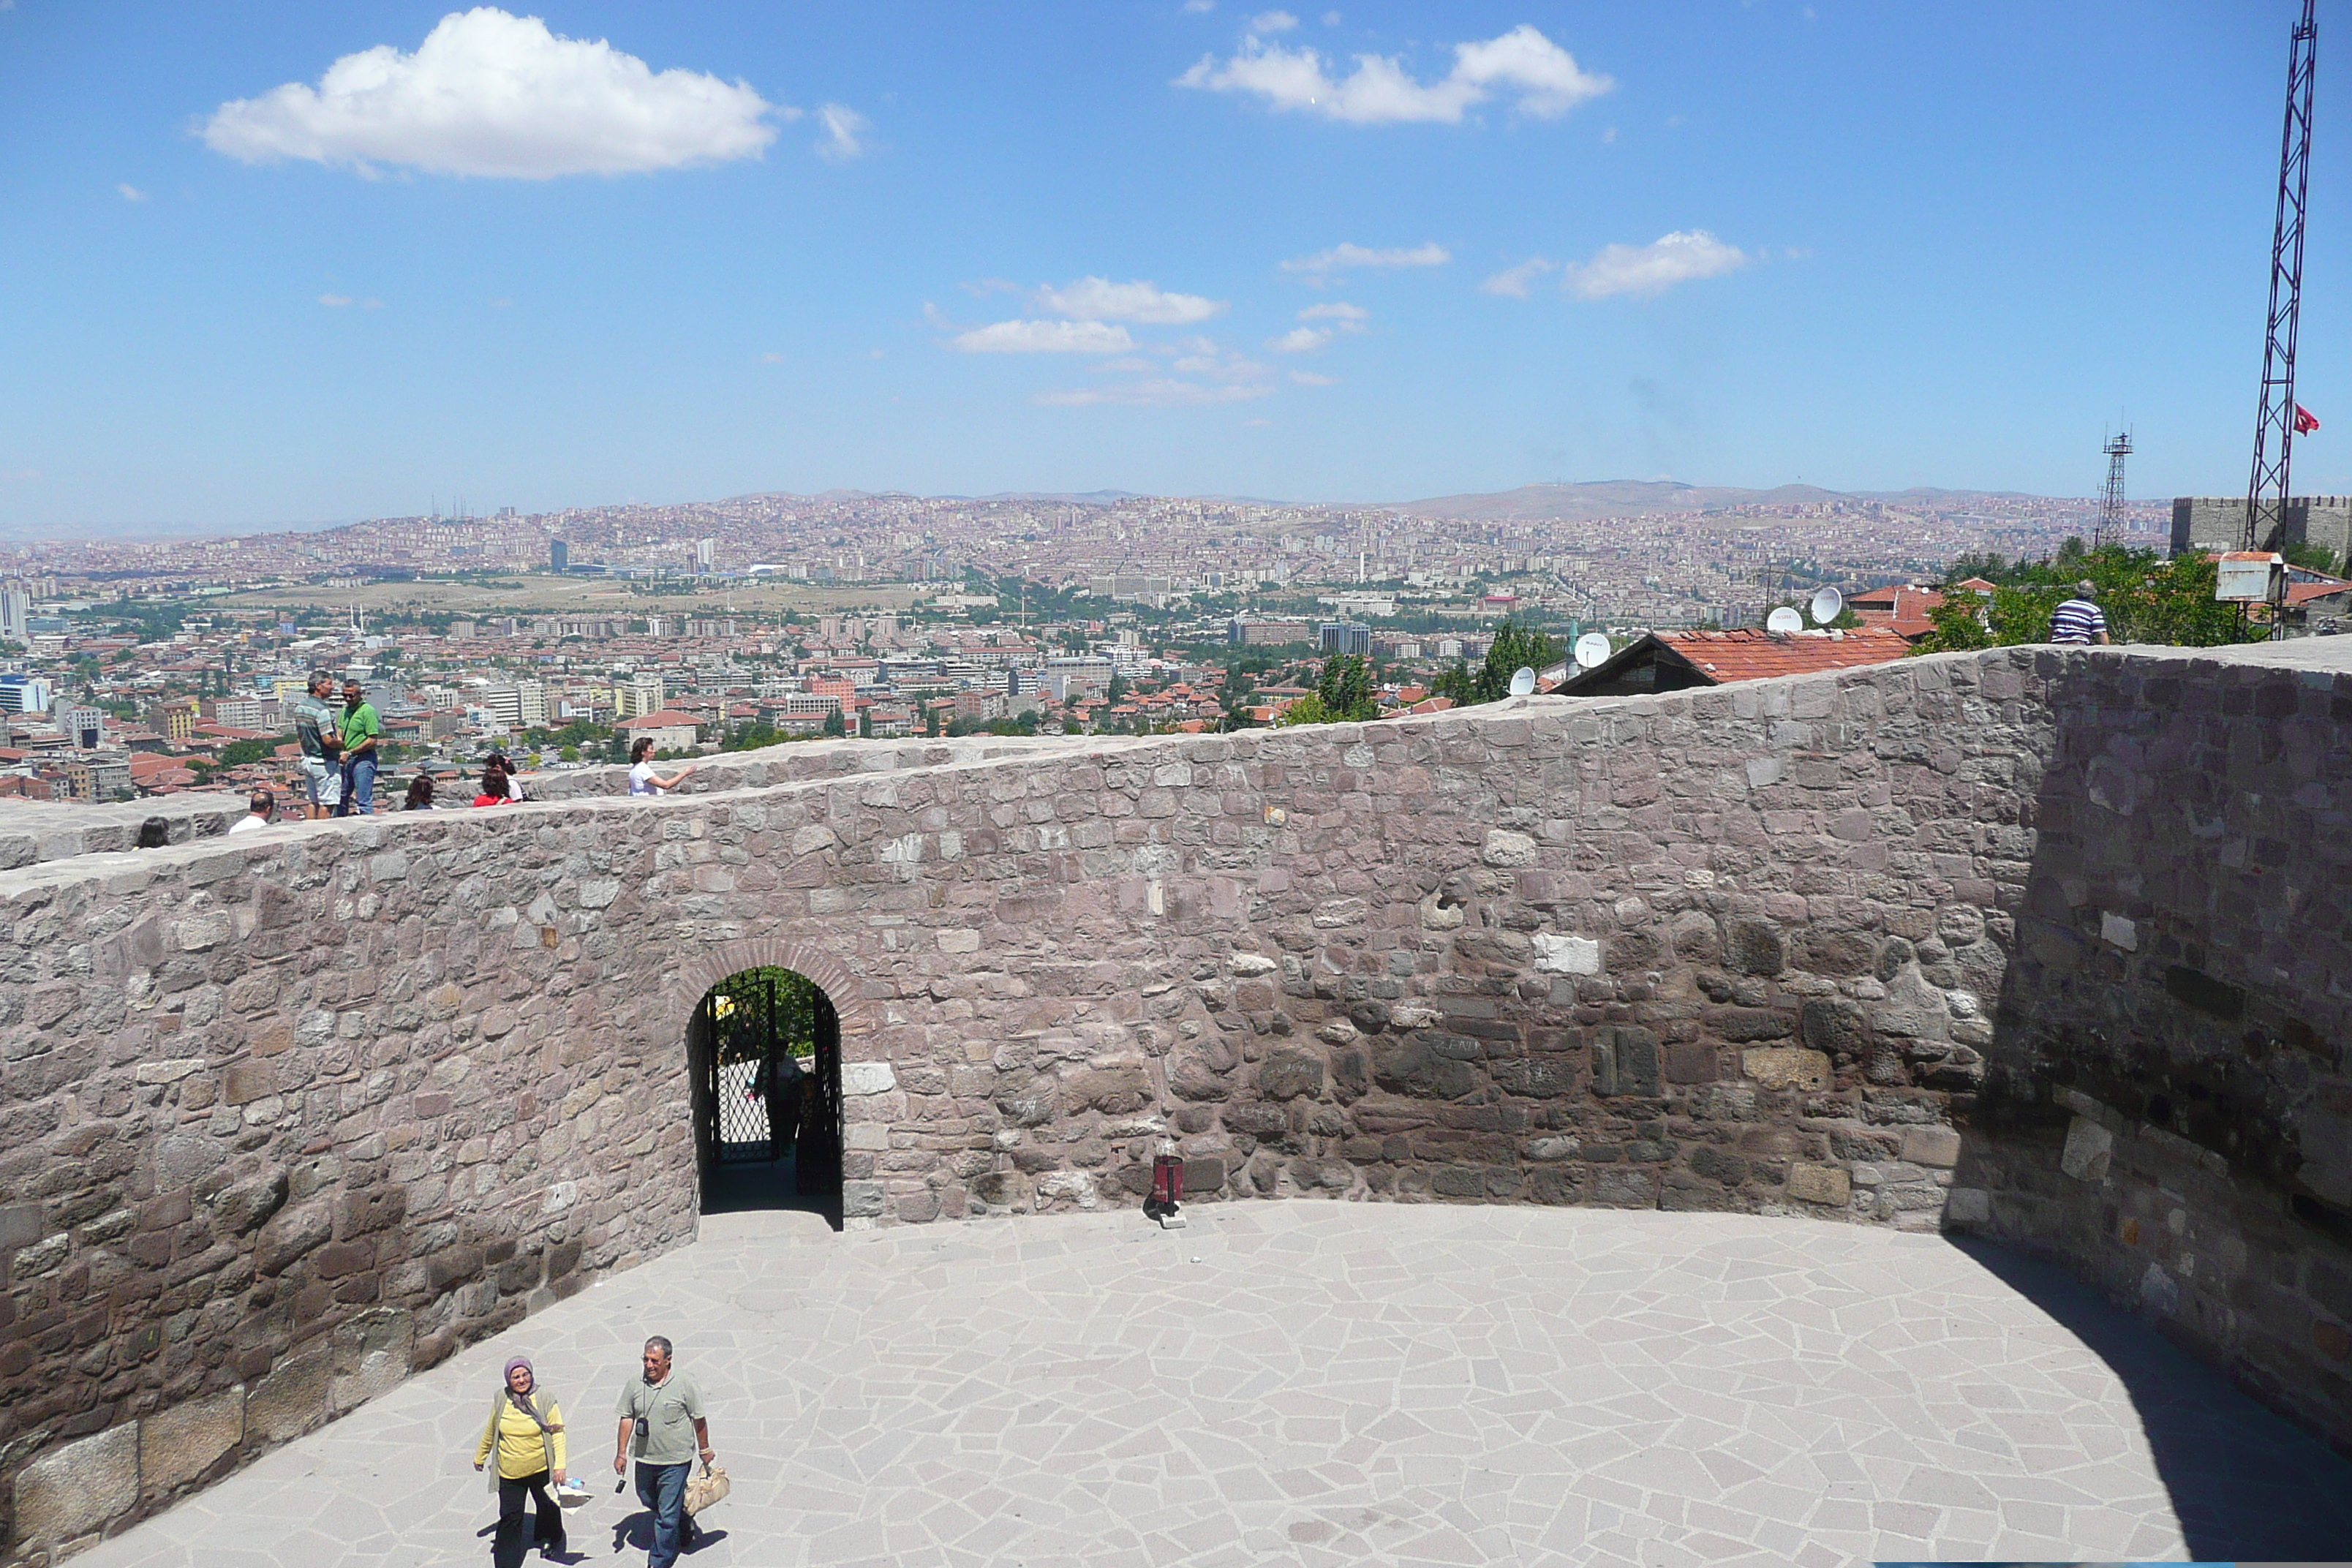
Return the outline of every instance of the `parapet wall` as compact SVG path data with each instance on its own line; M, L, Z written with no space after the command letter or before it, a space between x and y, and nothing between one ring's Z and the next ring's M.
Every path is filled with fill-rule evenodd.
M2047 1127L1993 1121L1984 1092L2036 1005L2009 963L2021 911L2043 906L2035 833L2077 762L2076 707L2105 734L2108 686L2158 662L2132 650L2011 649L1652 699L1526 701L1423 720L1160 740L800 745L722 761L670 799L585 798L307 826L0 874L0 1256L12 1259L0 1313L0 1468L19 1554L115 1526L599 1275L681 1244L697 1221L685 1026L709 984L751 963L787 963L826 987L845 1026L848 1213L858 1225L1135 1203L1160 1139L1181 1142L1196 1196L1576 1203L1778 1213L1923 1229L1950 1212L2007 1224ZM2337 692L2338 678L2173 659L2183 688ZM2087 1241L2041 1221L2011 1225L2091 1266Z
M2081 660L2062 666L2051 696L2066 721L2032 812L2038 831L1983 1103L1969 1118L1952 1220L2060 1258L2237 1374L2257 1393L2344 1443L2352 1436L2352 1080L2344 1048L2352 1033L2352 683L2333 637L2246 652L2229 664L2205 657Z

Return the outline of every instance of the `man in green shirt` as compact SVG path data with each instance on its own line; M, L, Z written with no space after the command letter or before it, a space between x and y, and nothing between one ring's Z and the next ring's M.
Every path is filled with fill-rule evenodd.
M347 679L343 689L345 710L341 718L343 798L336 815L373 815L373 790L379 763L378 744L382 726L375 710L365 700L360 682Z
M644 1347L642 1373L624 1385L616 1408L619 1423L614 1468L616 1475L626 1472L633 1433L635 1436L636 1488L640 1500L654 1517L647 1568L672 1568L682 1547L690 1547L695 1529L683 1509L687 1481L698 1457L708 1468L714 1458L699 1390L689 1376L673 1371L671 1342L656 1335Z

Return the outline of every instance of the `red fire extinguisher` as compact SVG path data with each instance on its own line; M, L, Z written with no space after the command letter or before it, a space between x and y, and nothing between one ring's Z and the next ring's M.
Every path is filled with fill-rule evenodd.
M1184 1163L1169 1142L1154 1156L1150 1194L1144 1206L1146 1214L1166 1227L1181 1226L1181 1205L1184 1191Z

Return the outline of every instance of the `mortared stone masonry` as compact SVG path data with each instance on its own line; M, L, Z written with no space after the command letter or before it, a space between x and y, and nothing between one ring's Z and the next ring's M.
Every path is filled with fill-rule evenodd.
M686 795L630 801L604 769L547 778L531 805L279 828L0 871L0 1481L14 1561L35 1560L131 1520L548 1302L688 1240L698 1215L687 1024L707 987L742 967L782 963L822 984L842 1016L848 1223L881 1225L1139 1204L1162 1139L1181 1145L1193 1198L1580 1204L1981 1230L2066 1258L2327 1432L2352 1437L2342 1373L2352 1346L2352 1086L2344 1064L2352 647L2278 650L2006 649L1641 700L1529 700L1412 721L1169 739L804 744L713 761Z

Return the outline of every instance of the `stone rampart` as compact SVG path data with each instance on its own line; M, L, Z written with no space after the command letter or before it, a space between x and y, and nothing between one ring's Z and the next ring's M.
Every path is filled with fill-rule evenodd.
M2060 666L2051 697L2066 720L2033 808L2037 836L1984 1099L1969 1118L1951 1218L1966 1226L2063 1258L2121 1299L2137 1300L2177 1337L2232 1370L2258 1394L2346 1443L2352 1432L2352 1079L2344 1050L2352 1028L2352 679L2332 637L2263 651L2258 662L2188 658L2079 660Z
M850 1222L881 1224L1136 1202L1163 1137L1184 1148L1196 1196L1573 1203L1760 1212L1932 1229L1988 1110L1980 1093L2022 998L2006 957L2038 892L2035 830L2073 748L2074 710L2152 660L2125 650L2011 649L1651 699L1526 701L1423 720L1147 741L798 745L723 760L667 800L553 796L611 781L568 774L527 805L299 826L0 872L0 1257L10 1260L0 1311L1 1463L19 1553L121 1522L531 1309L688 1239L698 1216L685 1030L706 987L740 967L784 963L824 984L843 1019ZM2313 677L2189 661L2183 684L2305 692ZM1989 1223L2011 1210L1990 1165L1957 1207ZM2040 1124L1983 1140L2031 1162Z

